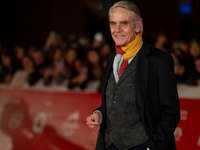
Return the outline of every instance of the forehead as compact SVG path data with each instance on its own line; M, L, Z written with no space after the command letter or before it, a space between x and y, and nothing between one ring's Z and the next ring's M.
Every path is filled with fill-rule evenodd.
M110 14L109 19L111 21L122 21L127 20L127 21L132 19L132 12L129 10L119 7L115 8L113 8Z

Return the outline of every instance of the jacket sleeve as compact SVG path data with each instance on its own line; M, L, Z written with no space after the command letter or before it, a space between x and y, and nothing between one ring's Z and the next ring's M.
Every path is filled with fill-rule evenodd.
M170 141L174 138L173 132L174 133L176 126L180 120L180 106L177 92L175 75L174 74L174 62L171 56L169 55L164 55L160 60L157 71L156 76L157 74L157 82L158 88L157 86L158 94L159 118L157 122L156 126L150 138L148 143L148 147L152 150L162 150L166 149L169 145Z
M94 110L93 113L96 111L100 112L102 115L102 106L100 106L100 107Z

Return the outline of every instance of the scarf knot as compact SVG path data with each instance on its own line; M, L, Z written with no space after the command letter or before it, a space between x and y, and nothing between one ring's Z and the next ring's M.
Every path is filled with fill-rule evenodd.
M119 54L124 55L125 53L119 46L115 45L116 53Z

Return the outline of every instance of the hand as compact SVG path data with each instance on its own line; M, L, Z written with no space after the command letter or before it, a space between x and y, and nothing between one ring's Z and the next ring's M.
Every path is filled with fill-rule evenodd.
M95 113L87 117L86 120L88 127L97 132L98 131L99 131L101 123L102 123L102 116L99 112L95 112Z

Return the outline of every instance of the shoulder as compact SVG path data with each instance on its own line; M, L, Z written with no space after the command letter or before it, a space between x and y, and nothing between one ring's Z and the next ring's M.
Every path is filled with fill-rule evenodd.
M112 62L113 61L115 56L116 56L116 51L111 52L108 56L107 61L108 62Z
M140 58L144 58L144 57L150 60L151 61L159 61L163 59L163 58L173 60L173 59L170 54L156 48L151 46L144 40L143 45L140 51L139 52L139 56Z
M158 49L150 46L150 52L148 56L149 60L159 62L164 61L168 61L172 62L173 60L172 56L168 53Z
M108 57L108 59L110 59L114 57L115 57L116 53L116 51L114 51L110 53Z

